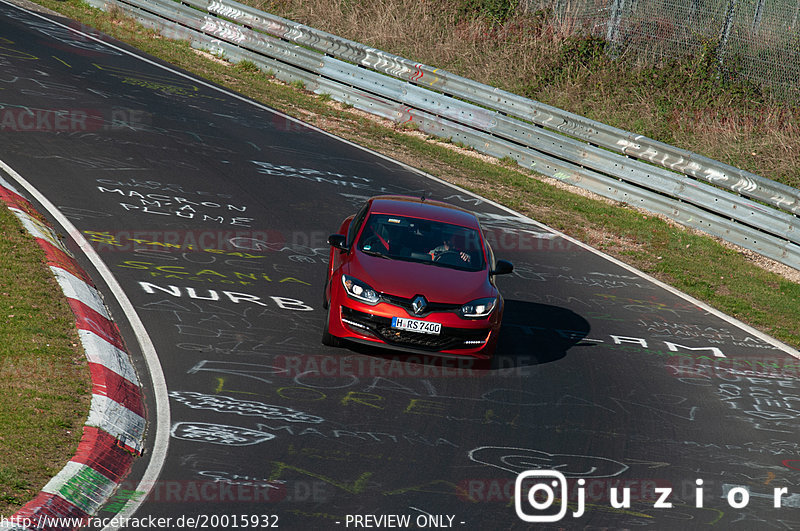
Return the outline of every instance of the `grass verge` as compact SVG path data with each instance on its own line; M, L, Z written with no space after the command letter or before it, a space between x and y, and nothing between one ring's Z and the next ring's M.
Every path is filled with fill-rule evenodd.
M0 434L0 516L8 517L34 496L64 465L75 452L88 414L91 386L87 362L80 346L73 316L50 269L44 264L44 253L11 212L0 202L0 323Z

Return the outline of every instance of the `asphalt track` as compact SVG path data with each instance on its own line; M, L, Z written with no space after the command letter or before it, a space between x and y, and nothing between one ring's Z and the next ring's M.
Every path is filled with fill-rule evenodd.
M92 248L78 258L95 279L122 330L145 389L149 424L146 452L98 517L172 518L168 527L263 527L331 529L399 525L475 529L510 529L530 526L514 510L514 481L521 471L556 470L568 478L569 511L555 527L780 529L800 527L800 451L797 440L800 393L796 359L781 345L632 270L508 210L257 105L128 48L60 18L55 24L0 2L0 154L9 182L27 181L41 210L58 222L61 215ZM515 274L497 279L507 302L500 347L490 367L367 350L329 349L320 344L327 235L367 197L381 193L422 194L476 211L498 257L514 262ZM629 489L629 507L612 507L611 488ZM552 508L540 511L521 499L527 516L555 513L564 498L557 493ZM779 508L772 506L775 487L787 488ZM586 513L573 517L582 492ZM670 494L662 508L656 490Z

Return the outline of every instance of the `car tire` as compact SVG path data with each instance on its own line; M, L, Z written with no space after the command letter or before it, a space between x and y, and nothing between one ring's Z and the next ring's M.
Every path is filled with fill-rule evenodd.
M326 313L326 317L321 341L323 345L331 347L340 347L342 344L342 339L331 334L330 335L329 329L330 309L328 306L328 312Z

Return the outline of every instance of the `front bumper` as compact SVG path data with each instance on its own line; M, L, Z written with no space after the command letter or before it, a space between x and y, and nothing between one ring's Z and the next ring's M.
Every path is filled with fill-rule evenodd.
M409 331L393 329L391 325L392 319L390 318L359 311L346 307L341 307L341 318L343 323L355 332L360 333L368 332L371 336L391 345L431 351L447 351L482 348L488 339L491 330L487 328L459 328L442 326L441 333L437 335L420 333Z
M342 301L333 300L330 307L329 320L329 332L333 335L347 340L410 352L487 359L491 357L496 341L496 333L499 328L491 318L483 320L465 320L450 312L432 313L421 318L408 314L403 308L386 303L370 306L352 300L345 295ZM434 321L442 323L440 334L435 335L395 329L390 326L394 316Z

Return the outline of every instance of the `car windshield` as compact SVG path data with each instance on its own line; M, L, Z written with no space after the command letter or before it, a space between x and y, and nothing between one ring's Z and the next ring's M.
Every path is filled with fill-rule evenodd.
M364 225L357 248L364 253L389 259L426 263L436 266L472 271L479 271L485 268L484 254L479 230L446 223L408 217L383 214L371 214Z

